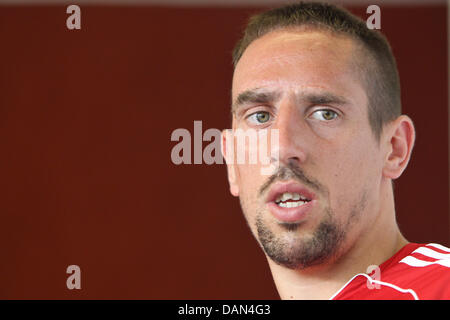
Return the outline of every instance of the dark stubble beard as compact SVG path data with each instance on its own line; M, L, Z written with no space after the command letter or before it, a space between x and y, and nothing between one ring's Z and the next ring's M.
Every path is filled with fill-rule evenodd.
M319 265L331 259L336 256L351 224L357 220L365 205L365 197L363 196L360 202L354 207L345 224L340 224L335 218L333 211L328 207L324 209L325 213L324 217L314 232L309 236L299 236L296 231L301 227L301 223L278 224L283 231L276 234L272 231L269 224L264 218L267 213L261 212L257 212L255 221L257 233L257 237L261 246L269 258L279 265L292 269L304 269L312 266ZM296 180L309 187L318 193L328 196L328 190L323 186L319 182L305 176L301 169L291 164L286 167L282 167L277 170L260 189L259 194L261 197L265 192L274 182L291 179Z
M345 236L345 231L333 218L332 213L328 212L310 238L304 239L296 236L295 231L302 226L297 224L281 225L285 229L284 233L291 233L287 235L276 235L262 219L262 214L258 214L256 218L256 227L259 241L263 249L269 258L278 264L291 269L304 269L312 266L321 264L332 258L338 251Z

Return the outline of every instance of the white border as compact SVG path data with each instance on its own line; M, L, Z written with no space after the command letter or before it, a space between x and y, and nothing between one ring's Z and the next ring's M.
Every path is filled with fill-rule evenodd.
M450 38L450 0L447 0L447 43L448 47L447 51L448 55L448 61L447 70L448 72L447 85L449 88L450 84L450 41L449 36ZM448 129L448 144L449 142L448 149L449 171L449 178L448 182L450 185L450 89L448 88L448 122L447 121ZM447 200L449 205L448 220L449 230L450 228L450 195ZM449 244L450 242L450 234L449 236Z
M0 5L53 5L57 4L100 5L125 5L129 6L140 5L173 6L191 7L196 6L221 7L232 7L253 6L258 7L262 6L287 4L295 0L71 0L0 0ZM376 4L380 6L401 5L427 5L442 5L446 3L446 0L376 0ZM374 0L326 0L329 2L333 2L338 4L347 5L366 6L374 3Z

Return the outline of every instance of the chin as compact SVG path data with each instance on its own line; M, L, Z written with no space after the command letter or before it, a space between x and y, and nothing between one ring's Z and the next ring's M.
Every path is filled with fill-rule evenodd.
M306 229L307 221L296 223L280 223L266 222L260 215L257 216L255 225L257 238L261 246L268 257L277 264L292 269L303 269L321 264L327 261L335 258L343 243L346 232L332 218L329 214L313 229Z

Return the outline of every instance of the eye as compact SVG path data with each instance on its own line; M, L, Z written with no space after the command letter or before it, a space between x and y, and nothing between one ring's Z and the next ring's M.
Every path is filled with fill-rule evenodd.
M248 116L247 118L251 123L256 124L263 124L269 121L271 117L270 113L265 111L258 111Z
M335 111L328 109L320 109L322 110L318 110L312 113L312 117L315 119L323 121L330 121L336 118L338 115Z

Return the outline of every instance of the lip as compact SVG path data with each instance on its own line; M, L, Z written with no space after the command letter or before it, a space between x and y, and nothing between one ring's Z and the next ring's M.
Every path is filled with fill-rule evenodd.
M307 214L311 211L316 202L316 197L314 193L308 190L300 184L296 182L291 182L289 183L277 183L272 186L267 196L266 201L269 210L274 217L281 222L286 222L290 223L295 222L299 222L305 218ZM281 194L286 192L293 193L297 193L305 197L310 200L310 201L298 207L286 208L278 206L275 202L276 198Z

